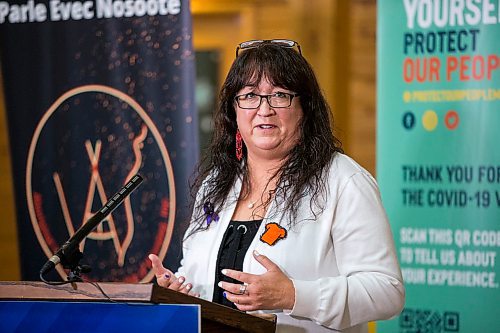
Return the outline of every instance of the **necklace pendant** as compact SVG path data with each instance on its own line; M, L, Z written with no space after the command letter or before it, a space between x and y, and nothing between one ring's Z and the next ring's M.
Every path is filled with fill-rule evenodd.
M256 204L252 202L250 203L246 206L250 209L254 208L254 204Z

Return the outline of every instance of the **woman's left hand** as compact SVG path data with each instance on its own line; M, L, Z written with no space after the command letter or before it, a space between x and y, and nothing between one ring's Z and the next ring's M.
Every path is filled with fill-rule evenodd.
M253 252L255 259L267 269L267 272L261 275L256 275L228 269L224 269L222 273L229 277L242 282L242 284L237 284L225 282L219 282L219 286L226 291L226 298L235 304L238 309L242 311L268 310L277 309L291 310L295 302L295 289L293 283L281 270L278 266L265 256L260 254L256 251Z

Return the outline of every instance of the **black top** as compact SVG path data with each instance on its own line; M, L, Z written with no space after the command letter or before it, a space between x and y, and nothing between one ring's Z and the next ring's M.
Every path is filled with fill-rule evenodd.
M223 275L221 272L222 269L230 269L242 271L244 258L246 253L258 230L262 221L263 220L254 220L252 221L231 221L224 235L219 249L216 268L213 301L214 302L237 309L235 305L223 296L224 289L218 287L219 280L232 283L242 283Z

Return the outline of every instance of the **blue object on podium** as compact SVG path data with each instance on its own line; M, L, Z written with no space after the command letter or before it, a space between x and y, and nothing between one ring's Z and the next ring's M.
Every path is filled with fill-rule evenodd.
M250 333L276 333L276 316L272 314L251 315L216 303L161 287L151 283L136 283L102 282L97 283L81 282L63 285L48 285L41 282L27 281L0 281L0 332L92 332L139 332L143 333L162 332L199 332L201 325L201 332ZM66 324L67 328L52 326ZM26 325L18 328L14 325Z
M35 301L0 301L0 332L69 332L73 333L86 332L142 332L152 333L159 332L200 332L201 326L200 305L147 304L141 303L113 303L91 302L57 302Z

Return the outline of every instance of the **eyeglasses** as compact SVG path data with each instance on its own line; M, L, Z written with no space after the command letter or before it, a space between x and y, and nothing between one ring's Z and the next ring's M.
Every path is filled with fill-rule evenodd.
M299 96L299 94L287 93L281 92L277 92L269 95L261 95L253 93L249 93L236 96L235 100L238 106L242 109L256 109L260 107L262 103L262 99L265 98L271 108L286 108L290 107L292 102L293 98Z
M282 39L273 39L271 40L252 40L243 42L238 45L236 49L236 57L238 57L240 49L241 50L242 50L254 48L258 47L260 45L267 43L280 46L286 48L292 48L296 47L300 55L301 54L302 56L300 45L296 42L292 40Z

